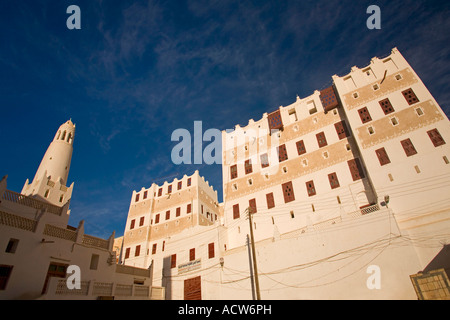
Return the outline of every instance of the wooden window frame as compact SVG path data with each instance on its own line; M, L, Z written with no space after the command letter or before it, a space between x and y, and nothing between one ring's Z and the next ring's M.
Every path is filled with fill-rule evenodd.
M442 136L439 132L437 128L434 128L434 129L427 131L427 133L431 141L435 147L438 147L442 145L445 145L446 143Z
M327 142L327 141L324 131L321 132L317 134L316 133L316 137L319 147L320 148L324 147L328 145Z
M400 142L404 150L407 157L413 156L413 155L417 154L417 151L414 146L411 140L409 138L401 141Z
M316 189L314 183L314 182L315 181L311 180L305 183L307 191L309 197L314 196L317 194Z
M237 164L230 166L230 179L233 180L231 179L236 179L238 177Z
M305 147L304 140L299 140L301 141L297 141L296 144L298 155L301 155L306 153L306 149Z
M331 189L335 189L340 187L340 184L338 179L337 176L336 172L332 172L334 173L328 174L328 177Z
M268 209L274 208L275 207L275 203L274 199L273 192L266 194L266 198L267 204Z
M290 181L283 184L282 185L282 189L285 203L295 201L295 196L292 182Z
M233 204L233 219L239 219L240 217L240 215L239 204L235 204L234 206Z
M402 94L409 105L412 105L418 102L419 102L419 100L414 92L411 88L410 88L403 91L402 90Z
M375 152L377 156L381 166L387 165L387 164L391 163L391 162L387 153L384 147L383 147L376 150L375 151Z
M391 113L395 112L395 110L392 105L389 99L387 98L380 101L379 100L379 104L383 111L385 115L387 115Z

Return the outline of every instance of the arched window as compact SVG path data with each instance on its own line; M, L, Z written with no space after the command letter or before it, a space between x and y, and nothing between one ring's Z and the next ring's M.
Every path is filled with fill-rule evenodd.
M62 135L61 140L63 140L64 142L66 135L66 131L64 131Z

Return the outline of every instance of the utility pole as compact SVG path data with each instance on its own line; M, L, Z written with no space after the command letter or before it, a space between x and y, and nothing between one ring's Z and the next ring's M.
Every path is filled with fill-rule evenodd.
M255 280L256 296L256 300L261 300L260 293L259 283L257 267L256 256L255 248L253 231L252 218L252 208L250 207L245 210L248 212L248 215L250 230L251 244L253 261L254 273Z

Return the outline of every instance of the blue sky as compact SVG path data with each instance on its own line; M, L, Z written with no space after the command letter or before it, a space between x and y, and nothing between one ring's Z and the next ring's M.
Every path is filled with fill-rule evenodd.
M293 103L297 95L304 97L331 84L331 75L346 75L354 65L364 67L375 56L382 57L388 55L393 47L397 47L417 72L446 113L450 115L450 1L225 1L122 1L94 0L48 1L1 1L0 6L0 176L8 174L8 189L20 192L26 179L32 179L44 153L60 124L72 118L77 127L69 182L75 181L70 224L75 226L84 218L86 233L106 238L114 231L122 236L132 191L191 173L197 169L217 190L222 201L222 174L220 165L174 165L169 157L176 142L171 142L171 133L178 128L185 128L192 132L195 120L203 121L203 129L216 128L221 130L247 124L249 118L260 119L263 113ZM381 8L381 30L370 30L366 27L367 7L374 4ZM81 8L81 30L68 30L66 8L73 3Z

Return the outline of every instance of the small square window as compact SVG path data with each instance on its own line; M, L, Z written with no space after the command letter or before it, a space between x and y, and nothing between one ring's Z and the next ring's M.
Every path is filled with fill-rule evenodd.
M372 87L374 91L378 90L379 88L378 84L374 84Z
M416 112L419 117L423 115L424 114L422 108L419 107L415 109Z
M391 118L390 120L393 126L397 126L398 124L398 119L395 117Z
M398 81L402 79L403 79L401 74L397 74L396 76L395 74L395 79Z
M11 238L8 243L5 252L8 253L15 253L18 245L19 241L20 240L16 239Z
M375 132L372 126L369 126L367 129L369 134L371 135L375 133Z
M359 96L358 92L354 92L353 94L353 98L355 99L359 97Z

